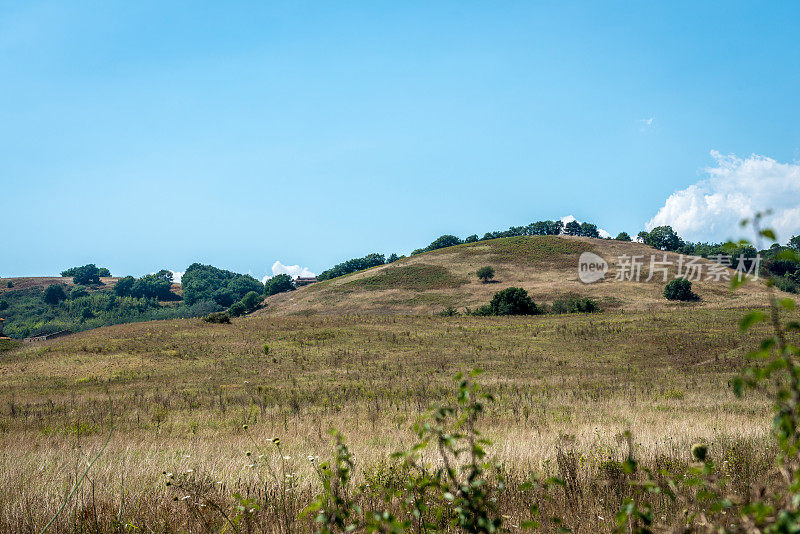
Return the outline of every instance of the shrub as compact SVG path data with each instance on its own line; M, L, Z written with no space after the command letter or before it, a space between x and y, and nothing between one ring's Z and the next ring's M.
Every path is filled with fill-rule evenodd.
M231 317L238 317L245 314L247 311L245 306L242 301L238 301L229 308L228 312Z
M596 301L588 297L567 296L555 300L552 305L552 309L553 313L591 313L600 311L600 308Z
M240 302L241 302L247 312L250 312L256 309L260 304L262 299L262 295L254 291L250 291L244 296Z
M800 293L800 285L788 276L774 276L772 279L776 287L783 291L793 293Z
M100 276L100 269L94 264L88 264L80 267L75 267L62 272L62 276L73 276L73 282L77 285L101 285Z
M88 297L89 294L85 287L79 285L73 288L70 294L70 299L75 300L84 297Z
M214 312L204 317L203 320L210 323L223 324L230 324L230 318L228 314L224 312Z
M449 306L443 310L439 313L440 316L445 317L449 317L458 316L460 315L456 308L452 306Z
M472 315L487 316L492 315L496 316L515 315L532 315L541 313L541 311L523 288L510 287L496 293L489 304L479 307Z
M8 281L6 285L7 288L13 288L14 286L13 282L12 281Z
M67 296L63 286L59 284L52 284L45 289L44 296L44 301L49 304L56 305L60 302L67 299Z
M7 300L3 300L1 301L0 302L0 311L5 310L9 308L9 304Z
M485 266L477 270L476 275L483 283L487 283L495 276L495 272L492 266Z
M663 295L667 300L688 301L695 301L699 300L699 296L692 291L692 282L686 279L680 277L674 279L667 283L664 289Z

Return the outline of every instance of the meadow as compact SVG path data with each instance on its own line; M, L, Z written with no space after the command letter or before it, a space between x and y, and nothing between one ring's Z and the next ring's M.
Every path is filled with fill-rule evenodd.
M329 429L338 429L354 455L354 481L363 509L380 506L382 491L403 476L391 453L411 446L416 438L410 427L432 406L455 395L454 374L481 367L480 383L494 396L478 423L506 480L499 502L506 526L515 531L531 517L530 504L541 501L542 516L560 515L573 532L611 532L615 514L630 489L619 467L629 453L625 431L632 433L634 453L643 466L679 473L691 463L690 446L702 441L730 480L732 490L745 502L759 484L768 483L776 452L769 434L772 405L769 394L750 391L742 399L734 396L729 385L767 330L762 326L743 334L736 326L744 310L698 308L689 304L666 310L516 317L360 316L245 317L225 326L189 319L112 326L0 353L0 532L37 532L53 516L90 458L99 451L113 427L108 444L52 528L52 532L234 532L229 520L245 502L249 520L236 531L305 532L314 529L313 517L297 517L320 490L314 468L334 451ZM534 476L558 476L566 483L547 494L526 484ZM675 505L663 497L654 502L657 517L676 516Z

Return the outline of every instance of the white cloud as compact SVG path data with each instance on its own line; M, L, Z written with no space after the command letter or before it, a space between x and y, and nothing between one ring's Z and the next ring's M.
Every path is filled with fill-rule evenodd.
M186 271L176 271L172 270L170 271L173 275L173 282L176 283L181 283L181 281L182 277L185 272Z
M648 127L653 125L654 121L654 117L648 117L650 118L643 119L639 119L638 122L644 127Z
M570 214L561 218L561 222L565 225L570 222L575 221L581 223L584 221L578 221L574 216ZM611 235L605 230L601 228L598 228L599 237L604 238L611 237Z
M800 233L800 164L781 163L767 157L756 155L744 158L712 151L711 156L716 160L716 166L705 168L707 177L695 184L674 193L667 199L665 204L645 226L648 231L656 226L669 225L685 239L693 241L719 241L753 235L744 231L738 224L742 219L751 217L756 213L772 209L773 215L765 219L764 224L775 230L780 241L785 242L793 235Z
M266 282L270 278L279 274L289 274L293 279L299 277L312 277L317 276L306 267L301 267L298 265L285 265L276 260L271 269L272 271L272 275L267 275L263 277L262 282Z

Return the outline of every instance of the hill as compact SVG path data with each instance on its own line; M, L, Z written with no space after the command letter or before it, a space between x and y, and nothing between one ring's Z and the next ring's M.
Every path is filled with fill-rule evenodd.
M666 301L662 295L664 286L663 275L659 272L648 282L651 254L660 262L665 254L669 263L669 280L677 274L680 255L660 251L640 243L567 236L533 236L501 238L454 246L416 255L388 264L304 287L268 298L266 308L256 313L263 315L364 314L433 314L451 306L461 311L487 303L497 291L511 286L524 287L538 304L548 304L565 295L580 295L596 299L604 309L640 310L677 308L688 304ZM687 305L705 308L719 308L761 306L765 302L766 286L760 282L747 284L735 292L730 291L728 281L705 280L710 261L698 258L697 263L703 266L703 280L693 282L694 291L700 295L701 301ZM593 252L609 262L609 270L603 281L586 285L578 279L578 259L582 252ZM615 277L621 268L620 256L642 256L641 281L616 281ZM497 271L493 283L482 284L475 275L478 268L490 265ZM685 260L696 257L684 256Z
M12 277L8 278L0 278L0 295L6 292L15 291L26 289L38 289L43 290L53 284L60 284L65 286L69 290L75 286L72 277ZM116 277L101 277L100 280L106 287L100 286L102 289L112 288L120 278ZM93 287L88 287L89 292L93 290ZM7 286L10 281L13 287Z

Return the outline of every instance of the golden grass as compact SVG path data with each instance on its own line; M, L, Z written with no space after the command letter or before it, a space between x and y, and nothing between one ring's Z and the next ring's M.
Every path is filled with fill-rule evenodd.
M175 320L108 327L2 353L0 363L0 531L32 531L41 527L66 493L81 458L96 450L108 429L108 399L114 405L115 431L109 446L57 527L64 532L78 525L86 531L115 532L115 520L148 531L203 532L202 522L164 484L163 472L186 472L211 485L213 497L229 508L235 491L273 503L259 513L259 531L282 531L274 480L252 467L246 451L255 449L242 425L259 444L280 435L289 470L294 476L291 510L293 517L316 490L306 456L329 456L329 427L341 430L356 455L359 482L386 467L390 453L413 442L409 426L431 405L453 393L452 375L479 366L486 371L481 381L497 397L481 424L495 444L490 451L504 465L510 480L502 504L512 526L525 519L531 496L521 489L521 482L533 472L557 474L566 467L557 458L558 449L579 459L577 476L586 491L581 497L558 494L551 511L563 514L577 532L607 531L621 490L611 490L601 482L601 462L625 456L619 437L625 429L634 432L638 455L646 465L687 463L690 443L709 441L714 459L727 460L744 493L748 481L763 477L772 456L767 437L770 414L769 397L754 393L737 400L727 385L763 332L741 333L734 327L741 311L682 308L666 311L623 311L585 316L543 316L519 318L362 316L256 317L237 319L230 325L211 325L198 320ZM308 522L292 522L293 530L308 530ZM274 448L264 452L275 464L279 460Z

